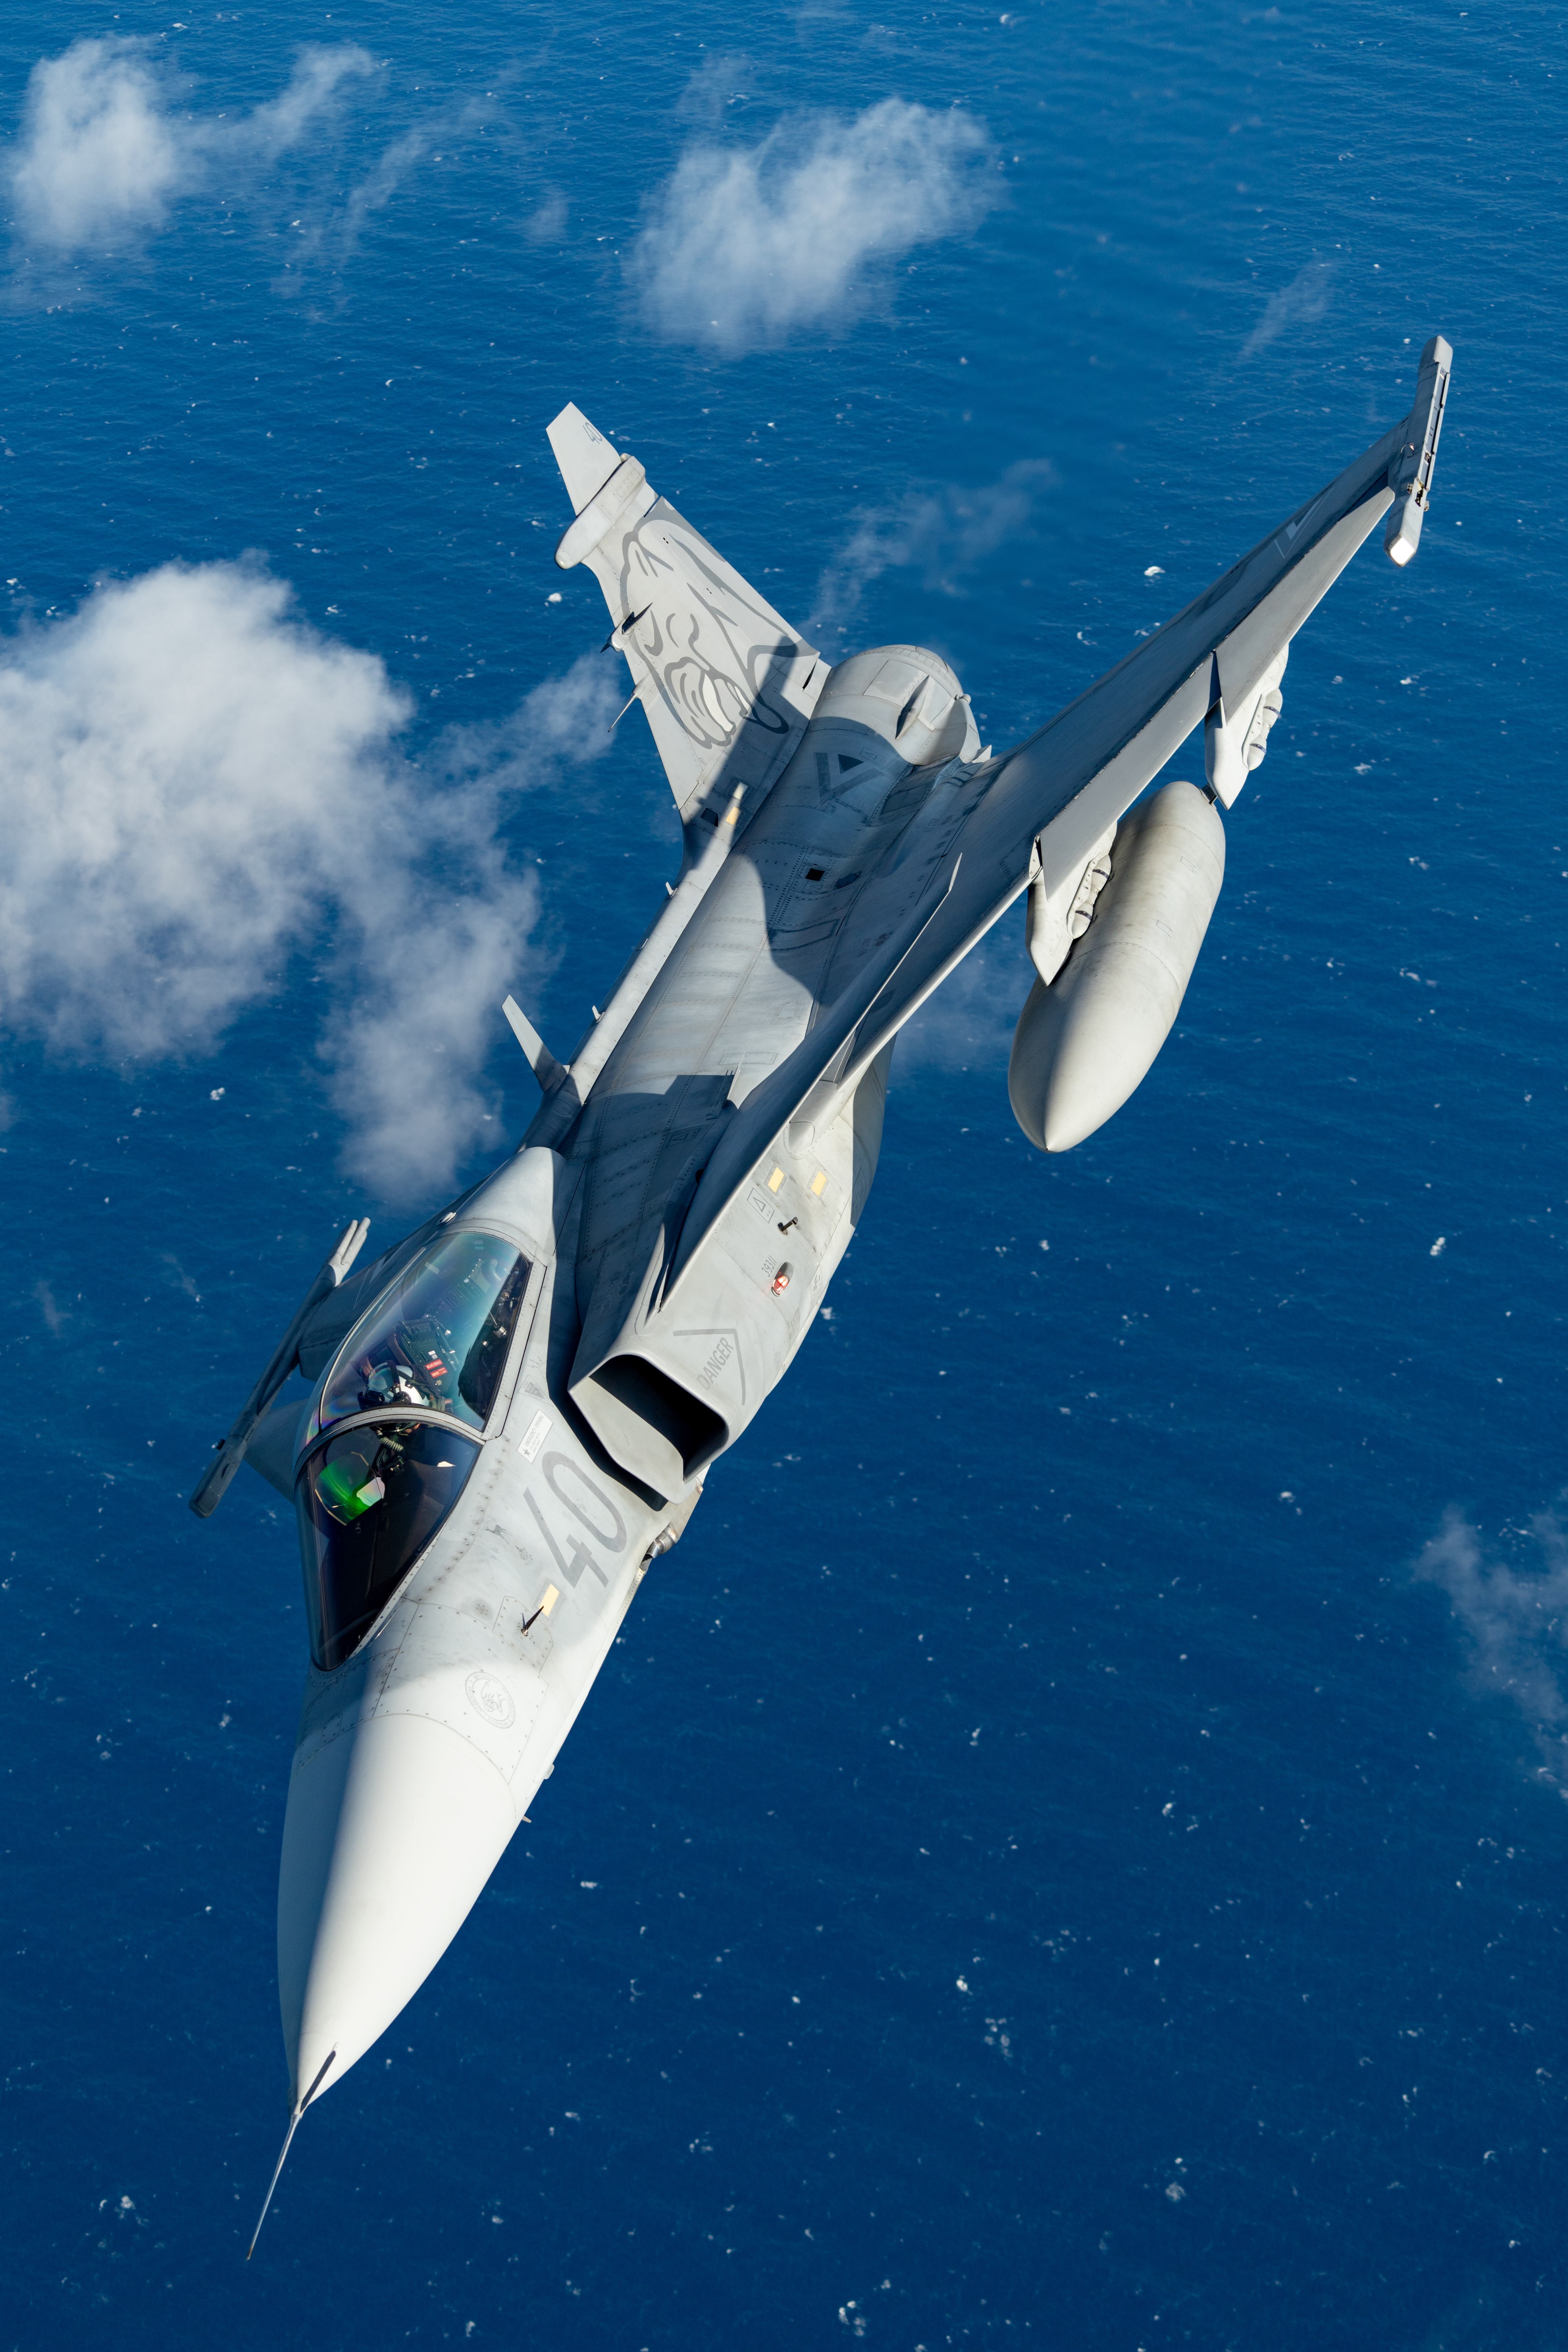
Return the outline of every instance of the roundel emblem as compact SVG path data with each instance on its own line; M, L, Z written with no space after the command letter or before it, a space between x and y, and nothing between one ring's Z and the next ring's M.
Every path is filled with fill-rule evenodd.
M484 1720L493 1727L503 1730L510 1727L515 1720L515 1706L506 1688L495 1676L481 1669L476 1669L466 1678L465 1690L469 1703Z

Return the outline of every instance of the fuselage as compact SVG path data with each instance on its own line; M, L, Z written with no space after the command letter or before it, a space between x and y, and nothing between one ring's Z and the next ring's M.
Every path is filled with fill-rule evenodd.
M300 1420L300 1491L314 1643L291 1779L279 1885L279 1979L295 2110L342 2075L410 1999L456 1932L553 1764L651 1559L684 1528L711 1462L746 1426L805 1338L861 1213L879 1152L888 1055L881 1055L827 1120L779 1135L770 1163L726 1211L689 1313L654 1311L713 1138L749 1089L777 1066L921 897L962 812L976 740L957 681L936 656L899 646L857 658L831 676L795 757L757 812L693 825L680 883L573 1064L574 1087L546 1101L517 1155L384 1260L362 1320L334 1351ZM476 1284L491 1304L443 1367L443 1339ZM412 1548L405 1560L382 1538L399 1511Z
M595 570L681 816L686 856L664 906L568 1066L556 1063L518 1006L507 1011L546 1097L517 1152L484 1181L357 1276L358 1219L328 1256L191 1500L205 1518L243 1460L297 1497L312 1644L279 1873L279 1980L295 2118L374 2042L436 1964L549 1772L648 1566L680 1534L711 1465L746 1429L800 1347L861 1214L878 1164L889 1061L898 1030L1026 892L1034 987L1016 1033L1009 1083L1022 1129L1046 1150L1068 1149L1126 1100L1170 1030L1224 872L1222 820L1264 751L1291 638L1382 518L1397 564L1415 553L1447 390L1450 347L1436 336L1423 352L1412 414L1026 740L993 761L947 664L914 646L886 646L831 668L571 405L549 427L574 511L556 560ZM1133 806L1191 734L1203 730L1206 787L1170 781L1140 811ZM304 1406L277 1401L294 1364L316 1387Z

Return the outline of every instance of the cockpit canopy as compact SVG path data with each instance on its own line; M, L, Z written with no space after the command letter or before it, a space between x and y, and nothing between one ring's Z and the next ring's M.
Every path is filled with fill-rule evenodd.
M418 1255L349 1336L329 1376L314 1421L311 1437L351 1414L412 1407L438 1412L462 1424L480 1429L494 1405L530 1275L530 1262L513 1244L489 1234L464 1229L437 1241Z
M514 1245L490 1234L460 1229L423 1250L351 1332L327 1378L295 1485L312 1656L328 1672L343 1664L363 1641L455 1505L481 1448L459 1429L481 1431L496 1402L528 1286L531 1264Z
M481 1448L435 1423L387 1421L361 1423L325 1443L309 1457L297 1481L296 1496L312 1657L319 1667L331 1672L348 1659L369 1633L458 1499Z

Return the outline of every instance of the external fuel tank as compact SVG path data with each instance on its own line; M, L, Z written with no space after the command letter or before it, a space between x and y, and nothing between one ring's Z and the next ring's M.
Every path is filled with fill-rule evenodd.
M1009 1066L1009 1095L1018 1124L1037 1149L1065 1152L1086 1139L1120 1108L1146 1075L1175 1020L1222 884L1226 830L1207 794L1185 782L1173 781L1124 818L1115 831L1110 877L1095 903L1093 919L1049 986L1037 979L1017 1024Z

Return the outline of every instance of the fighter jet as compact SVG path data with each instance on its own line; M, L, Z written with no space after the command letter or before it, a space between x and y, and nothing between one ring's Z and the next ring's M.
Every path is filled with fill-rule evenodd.
M1264 754L1293 636L1379 520L1396 565L1415 555L1427 506L1453 353L1440 335L1422 353L1412 413L1037 733L999 756L981 745L967 694L940 655L901 643L827 663L571 404L547 428L574 511L554 559L596 577L682 821L683 862L642 942L567 1062L557 1061L511 998L503 1006L542 1096L521 1144L494 1171L356 1272L367 1225L352 1223L326 1261L191 1501L205 1518L245 1461L296 1505L310 1651L283 1834L278 1910L278 1975L289 2083L289 2129L377 2040L437 1963L547 1778L650 1564L679 1539L715 1465L762 1409L803 1342L865 1209L878 1161L890 1058L899 1030L1020 898L1029 961L1007 1083L1023 1132L1047 1154L1072 1149L1122 1106L1149 1069L1174 1019L1222 885L1227 814ZM1205 781L1146 788L1200 729Z

